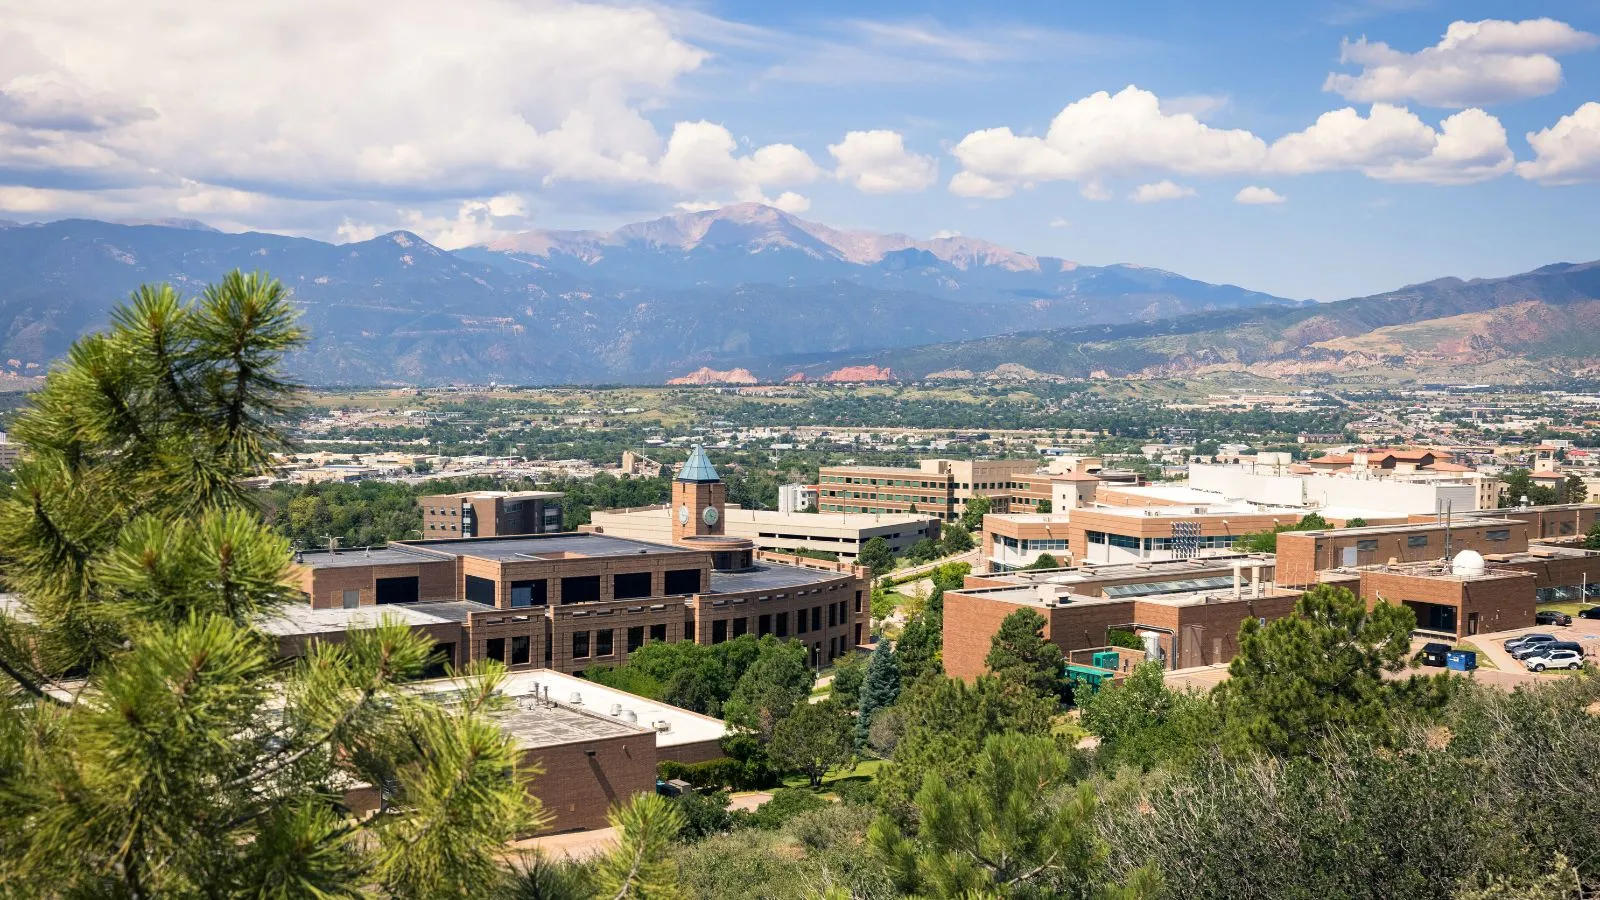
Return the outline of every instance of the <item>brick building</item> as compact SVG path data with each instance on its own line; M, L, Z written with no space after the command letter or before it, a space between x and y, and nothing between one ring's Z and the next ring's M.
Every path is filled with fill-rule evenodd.
M644 642L692 640L709 645L746 633L796 639L807 644L812 665L820 666L849 652L868 637L867 571L858 567L760 554L749 541L719 533L723 487L706 461L704 469L692 469L674 485L678 525L673 544L636 541L598 533L566 533L399 542L380 549L301 553L294 569L307 605L284 610L266 624L289 654L313 639L337 640L345 628L373 622L379 614L393 613L434 635L448 661L458 666L483 657L503 661L514 671L547 668L574 674L594 664L619 665Z
M867 513L925 513L949 522L958 519L966 509L967 501L978 496L990 498L995 511L1006 511L1014 489L1013 476L1033 474L1039 466L1035 460L968 460L930 459L920 461L918 468L855 466L827 466L820 470L818 488L818 512Z
M1241 555L1226 559L1184 560L1150 564L973 577L962 589L944 594L944 666L950 676L971 679L985 671L984 661L1002 619L1020 608L1032 608L1046 620L1045 636L1069 655L1106 646L1108 632L1115 629L1153 639L1169 669L1225 663L1237 653L1237 629L1245 618L1274 619L1291 611L1299 592L1279 589L1271 583L1271 559L1260 555Z
M1410 524L1282 533L1277 537L1278 581L1287 586L1304 587L1318 582L1317 572L1337 568L1353 568L1375 564L1423 562L1447 558L1467 548L1487 556L1528 551L1530 527L1523 521L1497 516L1459 517L1449 523L1433 520Z
M419 497L418 502L423 512L423 539L457 537L489 537L560 532L563 528L562 508L558 502L564 496L558 492L536 491L475 491Z

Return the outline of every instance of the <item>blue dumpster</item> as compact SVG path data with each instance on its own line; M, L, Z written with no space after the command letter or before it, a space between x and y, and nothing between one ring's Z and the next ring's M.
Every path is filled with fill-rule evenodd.
M1447 655L1447 665L1449 670L1458 671L1471 671L1477 668L1476 652L1467 650L1450 650Z

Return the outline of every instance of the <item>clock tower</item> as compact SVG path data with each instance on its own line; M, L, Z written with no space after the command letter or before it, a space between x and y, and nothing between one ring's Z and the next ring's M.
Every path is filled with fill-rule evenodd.
M687 537L720 536L724 534L724 512L726 488L701 446L696 445L673 482L672 493L672 534L675 542Z

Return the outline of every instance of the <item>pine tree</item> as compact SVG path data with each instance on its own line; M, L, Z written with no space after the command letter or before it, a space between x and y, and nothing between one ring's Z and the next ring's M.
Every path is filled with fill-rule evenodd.
M258 628L261 617L300 597L289 581L290 547L261 521L243 484L284 444L273 423L292 401L294 388L280 376L282 357L304 342L285 288L265 277L232 273L188 303L167 286L143 288L113 314L110 330L78 340L19 417L11 434L28 448L12 494L0 504L0 575L18 598L16 611L0 617L0 667L16 686L0 699L0 882L12 897L122 896L454 897L504 879L503 841L542 821L519 750L496 721L498 667L466 673L450 708L401 687L429 666L432 642L393 623L347 635L342 643L317 644L296 664L276 661L276 642ZM347 789L363 784L380 791L389 814L358 818L340 806Z
M641 794L625 805L612 809L608 820L618 834L618 845L596 862L594 876L597 900L676 900L683 895L679 889L677 867L670 855L672 843L684 826L683 816L667 799L655 794Z
M873 717L877 711L894 703L900 693L900 674L895 654L886 640L880 640L874 650L867 667L866 675L859 693L858 716L856 722L856 746L865 746Z
M1044 695L1057 696L1062 691L1063 654L1058 646L1044 638L1045 618L1030 608L1020 608L1004 618L991 640L991 649L985 660L987 670L1003 681L1030 689Z

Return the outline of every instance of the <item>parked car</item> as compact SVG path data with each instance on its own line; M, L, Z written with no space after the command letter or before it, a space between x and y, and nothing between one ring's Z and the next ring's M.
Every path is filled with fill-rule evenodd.
M1586 619L1600 619L1600 606L1593 606L1579 611L1578 617Z
M1536 613L1535 623L1539 625L1546 625L1567 626L1571 624L1573 620L1571 615L1555 610L1540 611Z
M1547 669L1564 669L1575 670L1580 669L1583 665L1584 658L1582 652L1566 648L1553 648L1540 651L1524 660L1524 664L1532 672L1542 672Z
M1547 633L1531 633L1506 640L1503 645L1504 649L1513 653L1522 646L1549 642L1556 640L1555 636Z
M1573 649L1582 652L1582 646L1576 643L1565 641L1553 640L1521 645L1510 652L1513 658L1520 660L1526 659L1552 649Z

